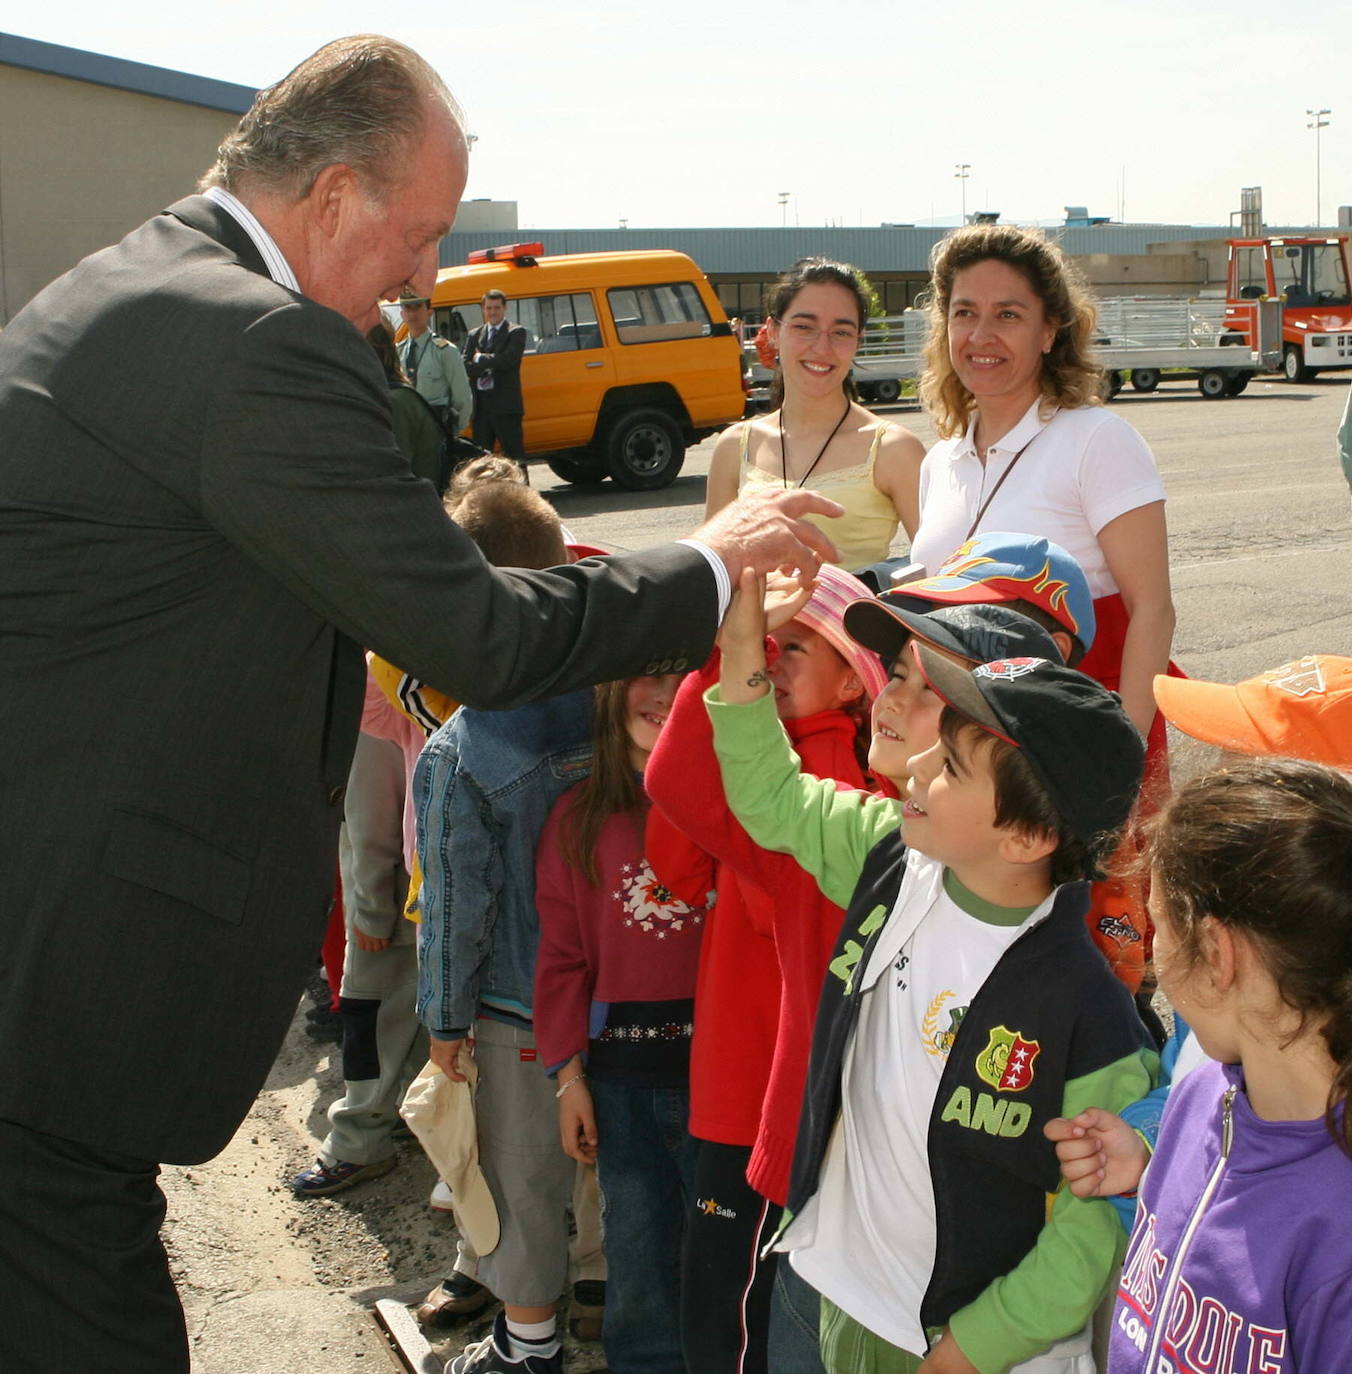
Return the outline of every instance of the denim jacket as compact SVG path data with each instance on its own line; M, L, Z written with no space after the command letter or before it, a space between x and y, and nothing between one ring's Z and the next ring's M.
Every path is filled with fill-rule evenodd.
M554 801L591 771L591 692L584 690L500 713L462 708L430 738L418 761L413 780L418 852L423 874L418 966L417 1014L435 1038L462 1039L479 1015L529 1027L535 962L539 933L535 900L535 850Z

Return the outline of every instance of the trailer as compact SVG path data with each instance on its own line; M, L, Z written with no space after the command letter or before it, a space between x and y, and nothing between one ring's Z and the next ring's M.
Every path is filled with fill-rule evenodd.
M1256 372L1272 371L1282 366L1281 303L1269 299L1243 303L1247 334L1238 333L1234 323L1238 307L1222 298L1118 297L1099 301L1094 353L1105 370L1105 398L1116 395L1127 378L1136 392L1155 391L1167 370L1194 378L1203 398L1220 399L1240 395Z
M1255 372L1277 370L1282 364L1281 304L1270 300L1244 302L1243 306L1253 347L1236 328L1236 306L1222 298L1165 298L1134 297L1099 300L1094 354L1105 370L1105 400L1118 394L1126 378L1137 392L1155 391L1165 373L1184 369L1207 400L1240 395ZM929 326L925 309L910 309L899 315L871 319L865 328L852 374L864 404L888 404L900 398L904 383L918 378L923 370L923 349ZM772 375L748 344L745 357L750 376L749 402L753 409L767 406Z

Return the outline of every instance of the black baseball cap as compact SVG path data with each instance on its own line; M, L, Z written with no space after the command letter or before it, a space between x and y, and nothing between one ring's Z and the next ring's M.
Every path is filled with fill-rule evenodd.
M887 597L855 601L845 608L843 619L846 632L859 643L877 653L886 665L892 663L911 636L975 663L1015 657L1038 657L1058 664L1063 658L1052 636L1033 620L1002 605L968 604L937 606L921 610L908 608Z
M1045 790L1064 827L1096 857L1103 846L1103 836L1114 834L1125 824L1136 801L1143 775L1145 746L1117 696L1081 672L1041 658L1023 656L983 663L969 672L921 643L916 646L922 671L934 693L986 731L1018 749Z

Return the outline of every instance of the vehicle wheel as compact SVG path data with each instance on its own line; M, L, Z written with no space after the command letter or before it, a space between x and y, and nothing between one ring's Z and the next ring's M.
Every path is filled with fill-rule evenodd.
M1237 371L1231 373L1228 379L1226 395L1231 397L1240 395L1246 388L1253 374L1245 371Z
M1122 373L1116 369L1109 368L1104 371L1101 386L1101 396L1106 401L1110 401L1118 395L1122 388L1123 382Z
M1302 347L1297 344L1288 344L1285 348L1283 362L1283 371L1287 380L1294 383L1301 383L1310 379L1311 374L1304 364Z
M886 379L876 383L873 388L873 398L876 402L886 404L896 402L901 394L901 382L896 379Z
M685 455L685 444L676 421L667 413L654 409L641 409L624 414L614 422L607 437L606 450L609 472L616 482L628 489L637 491L654 490L670 485L680 471Z
M1229 379L1226 372L1220 369L1210 368L1202 371L1198 378L1198 388L1203 397L1210 399L1219 399L1229 395Z
M570 483L582 485L600 484L608 475L608 469L604 459L591 456L557 455L547 461L549 467L559 478Z
M1138 368L1131 371L1130 376L1131 386L1138 392L1148 393L1156 390L1160 382L1160 371L1156 368Z

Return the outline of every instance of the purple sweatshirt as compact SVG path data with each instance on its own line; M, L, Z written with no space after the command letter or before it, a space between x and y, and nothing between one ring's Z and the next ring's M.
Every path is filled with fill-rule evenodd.
M1323 1121L1271 1122L1256 1118L1244 1093L1240 1068L1207 1062L1175 1087L1166 1110L1155 1154L1145 1176L1113 1316L1108 1374L1329 1374L1352 1369L1352 1162L1334 1143Z

